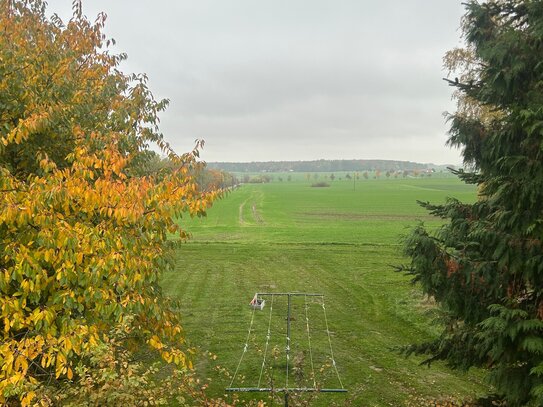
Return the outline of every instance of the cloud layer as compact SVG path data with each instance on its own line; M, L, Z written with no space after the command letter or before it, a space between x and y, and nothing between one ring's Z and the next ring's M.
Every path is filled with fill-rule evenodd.
M441 59L445 51L459 44L459 23L463 8L457 1L403 0L365 1L361 0L272 0L126 1L86 0L83 11L92 19L101 10L108 14L107 33L117 40L117 50L129 53L129 59L123 69L148 73L151 87L157 96L170 98L172 105L162 117L162 129L167 139L181 151L191 149L194 138L206 139L205 160L212 161L236 161L370 158L393 159L454 164L460 162L459 153L444 146L447 128L441 113L454 109L450 96L450 90L442 80ZM50 10L68 17L71 0L49 0Z

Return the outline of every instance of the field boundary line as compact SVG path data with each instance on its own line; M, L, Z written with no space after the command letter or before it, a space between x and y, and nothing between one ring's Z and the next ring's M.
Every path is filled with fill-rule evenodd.
M260 213L256 208L256 203L253 203L252 206L252 210L253 216L257 224L264 224L264 221Z
M273 241L238 241L216 240L201 240L195 241L188 241L183 243L186 245L219 245L217 244L226 245L250 245L273 246L288 246L293 247L316 246L325 246L332 247L336 246L341 247L364 247L387 248L387 247L394 248L402 247L402 244L390 243L372 243L328 242L290 242L286 241L282 242Z
M240 204L239 209L239 223L240 225L244 225L245 223L243 216L243 210L245 205L247 201L246 199L245 201Z

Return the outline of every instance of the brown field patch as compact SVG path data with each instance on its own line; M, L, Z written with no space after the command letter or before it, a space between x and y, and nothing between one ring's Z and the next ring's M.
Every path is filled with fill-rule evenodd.
M361 221L365 220L384 221L406 221L429 220L437 220L437 217L427 214L382 214L352 213L330 212L300 212L296 215L303 217L319 218L325 220L357 220Z

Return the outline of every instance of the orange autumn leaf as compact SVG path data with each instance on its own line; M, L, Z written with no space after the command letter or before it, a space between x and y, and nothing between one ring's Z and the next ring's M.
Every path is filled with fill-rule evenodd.
M145 339L144 345L161 353L166 360L187 368L191 365L177 314L171 310L158 289L160 272L170 267L167 257L167 231L174 231L182 238L189 236L178 223L180 213L202 214L222 192L215 189L202 190L194 178L203 164L197 161L199 143L193 152L179 156L169 146L158 130L158 115L168 104L154 99L148 88L145 75L125 75L117 69L123 57L107 52L106 39L102 33L105 17L101 14L94 24L78 13L65 25L56 18L47 19L42 1L0 1L0 102L3 106L0 121L0 357L4 364L0 372L0 403L17 400L21 404L34 403L35 389L54 380L77 380L76 362L81 363L100 348L113 346L108 333L131 321L130 329ZM154 143L168 158L169 170L157 173L148 170L147 165L154 154L146 147Z

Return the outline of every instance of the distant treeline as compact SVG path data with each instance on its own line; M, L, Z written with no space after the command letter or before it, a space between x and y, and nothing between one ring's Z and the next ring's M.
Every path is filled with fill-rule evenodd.
M300 172L367 171L387 171L408 170L408 171L429 169L442 170L448 167L431 164L425 164L407 161L383 160L323 160L305 161L278 161L239 163L221 162L213 162L207 163L208 168L218 169L229 172L287 172L291 171Z

